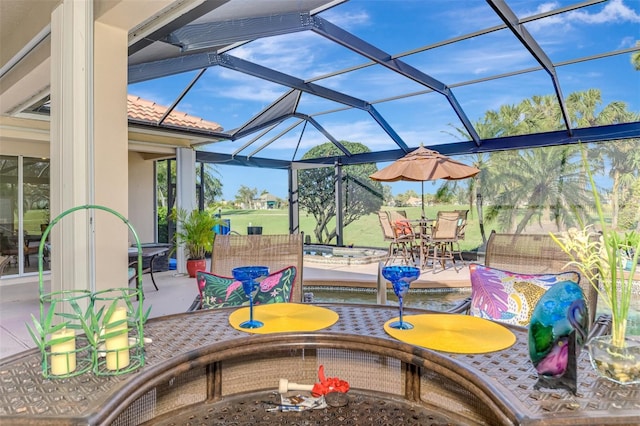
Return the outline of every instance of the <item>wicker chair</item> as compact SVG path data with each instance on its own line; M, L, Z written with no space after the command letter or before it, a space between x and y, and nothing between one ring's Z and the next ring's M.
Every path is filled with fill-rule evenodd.
M485 265L493 268L526 274L536 274L557 273L565 271L579 271L573 267L565 265L570 261L568 256L553 240L549 234L515 234L497 233L493 231L486 244ZM608 333L611 326L611 318L607 315L602 315L596 318L597 299L598 293L587 280L581 280L580 284L584 292L588 307L591 326L590 337ZM455 313L468 313L472 298L467 298L459 305L448 311Z
M291 266L296 266L297 272L292 291L291 302L302 302L303 246L303 233L298 234L268 235L239 235L235 234L223 235L217 235L215 239L212 252L210 272L222 276L232 277L232 268L249 265L261 265L268 266L272 272ZM202 308L199 294L187 311L193 311Z

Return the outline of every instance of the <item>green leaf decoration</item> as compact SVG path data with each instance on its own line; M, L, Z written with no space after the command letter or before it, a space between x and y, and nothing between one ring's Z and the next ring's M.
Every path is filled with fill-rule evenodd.
M63 313L58 313L57 316L68 319L73 320L77 320L78 318L79 317L75 314Z
M64 322L52 327L51 327L46 330L46 334L52 334L68 326L68 322Z
M112 315L115 310L117 306L117 300L114 300L110 306L109 307L104 317L103 323L106 324L108 324Z
M104 327L106 331L107 330L112 329L123 324L127 324L128 322L127 318L109 323L106 323Z
M151 305L147 310L145 314L143 316L142 320L142 324L146 324L147 321L151 311Z
M44 330L48 330L52 324L55 311L55 305L51 305L49 309L45 318L44 322L42 326Z
M67 342L71 340L75 339L76 336L74 335L72 336L67 336L59 338L49 340L47 343L48 346L53 346L58 344Z
M26 324L27 329L31 337L37 346L41 351L44 350L44 340L42 337L43 335L40 331L38 337L35 332L30 328L28 324ZM34 328L36 328L36 330L42 330L42 328L40 324L35 318L32 313L32 317L34 324Z
M105 332L101 337L105 340L118 336L128 333L128 329L120 329L118 330L117 330L109 332Z
M42 325L40 323L35 317L32 313L31 315L32 321L33 321L34 327L38 333L39 334L42 336L43 336L46 334L43 329Z

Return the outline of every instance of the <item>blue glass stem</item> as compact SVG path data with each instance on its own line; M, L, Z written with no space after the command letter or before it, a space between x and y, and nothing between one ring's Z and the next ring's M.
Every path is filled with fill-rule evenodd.
M253 298L252 296L253 292L250 292L249 294L249 298L250 306L249 304L250 310L250 324L254 324L253 313ZM253 288L253 283L252 286Z
M403 298L402 296L398 296L399 302L399 323L401 328L402 328L403 320Z

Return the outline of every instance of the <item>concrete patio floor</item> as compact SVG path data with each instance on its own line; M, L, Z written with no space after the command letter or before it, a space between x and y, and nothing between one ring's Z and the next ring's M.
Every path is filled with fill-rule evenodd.
M39 317L38 288L37 276L32 281L10 285L0 286L0 359L20 352L35 346L26 328L27 323L31 324L31 314ZM143 276L143 285L146 306L151 306L150 318L185 312L192 302L197 293L195 279L170 271L154 273L159 290L156 291L148 274ZM344 285L351 287L366 287L375 288L378 268L378 264L348 265L305 262L303 276L304 286L321 286ZM419 279L412 284L412 288L470 287L468 266L464 266L457 272L452 268L434 273L430 270L425 270ZM49 292L49 282L45 281L45 290Z

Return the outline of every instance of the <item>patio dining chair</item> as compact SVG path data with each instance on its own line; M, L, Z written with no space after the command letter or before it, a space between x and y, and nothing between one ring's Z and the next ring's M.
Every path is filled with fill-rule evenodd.
M457 233L457 240L462 242L465 238L465 234L467 222L467 218L469 210L467 209L463 209L465 210L455 210L453 211L458 212L459 218L458 216Z
M0 274L1 276L6 266L10 263L11 259L11 256L0 256Z
M405 216L394 216L386 211L378 211L379 222L383 232L384 240L389 242L388 254L384 264L385 266L398 258L404 264L413 265L415 260L414 255L415 249L414 245L415 241L415 235L410 223ZM393 223L391 217L397 218Z
M442 270L446 270L449 262L458 273L459 269L456 263L456 254L463 265L464 263L459 243L459 235L464 232L464 228L467 222L461 218L467 215L461 211L438 211L435 225L433 226L430 240L422 248L427 252L423 255L427 262L431 261L433 273L437 272L435 267L439 264Z

